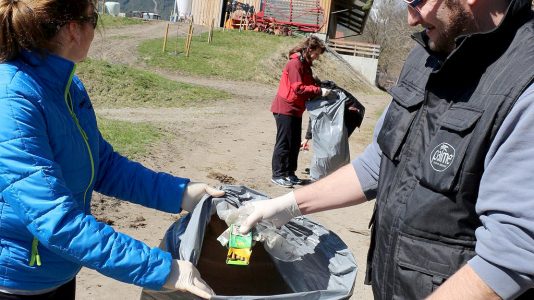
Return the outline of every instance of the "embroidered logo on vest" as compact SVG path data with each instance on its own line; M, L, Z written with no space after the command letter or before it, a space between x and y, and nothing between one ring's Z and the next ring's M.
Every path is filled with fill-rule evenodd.
M430 164L433 169L438 172L444 171L451 165L454 160L455 156L455 149L450 144L446 143L441 143L432 150L430 157Z

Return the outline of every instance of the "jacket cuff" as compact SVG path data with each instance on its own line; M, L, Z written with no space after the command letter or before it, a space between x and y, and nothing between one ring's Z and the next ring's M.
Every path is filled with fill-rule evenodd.
M169 174L164 174L165 184L161 185L165 187L160 189L159 199L157 208L158 210L170 213L178 213L182 210L181 206L184 192L187 186L190 181L188 178L182 178L173 176Z
M467 262L469 265L486 284L503 299L513 299L520 295L530 288L529 286L529 282L516 273L508 269L492 264L481 257L477 255Z
M147 264L147 268L143 278L140 281L138 285L149 289L156 290L161 290L167 279L171 271L171 267L172 257L170 253L162 250L158 248L152 248L151 250L149 262Z

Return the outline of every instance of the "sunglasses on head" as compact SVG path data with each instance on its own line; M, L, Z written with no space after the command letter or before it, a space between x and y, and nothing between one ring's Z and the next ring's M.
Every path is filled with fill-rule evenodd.
M417 6L418 6L425 0L402 0L413 8L417 8Z
M82 16L76 19L76 21L86 23L90 23L93 27L95 29L97 27L99 15L98 16L98 12L94 11L91 16Z

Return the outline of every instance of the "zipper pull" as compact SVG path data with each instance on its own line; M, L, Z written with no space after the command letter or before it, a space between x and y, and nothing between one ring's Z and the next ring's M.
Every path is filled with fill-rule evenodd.
M38 252L38 239L35 237L34 237L32 242L31 257L29 265L33 267L35 264L36 262L37 264L37 266L41 266L41 261L40 256Z

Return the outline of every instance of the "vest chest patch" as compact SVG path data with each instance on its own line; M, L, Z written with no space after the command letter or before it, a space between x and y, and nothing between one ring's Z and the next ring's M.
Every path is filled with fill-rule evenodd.
M434 148L431 153L430 158L430 164L433 169L438 172L444 172L447 168L451 166L454 160L456 151L454 147L447 143L441 143Z

